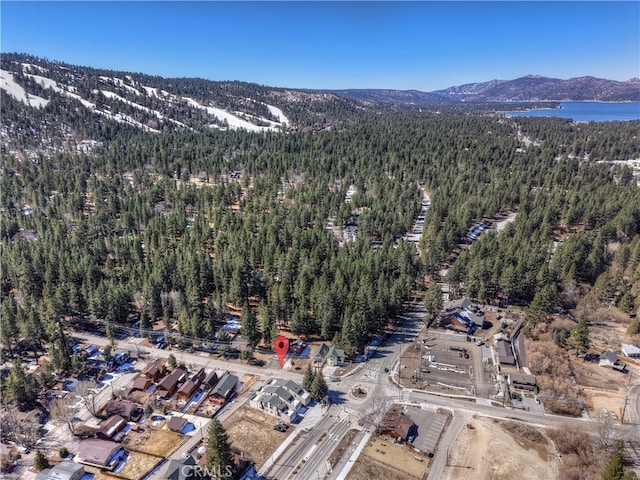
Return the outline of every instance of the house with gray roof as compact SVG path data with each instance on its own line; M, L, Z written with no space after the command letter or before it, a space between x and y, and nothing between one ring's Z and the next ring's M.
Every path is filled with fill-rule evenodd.
M345 354L344 350L338 348L333 344L329 349L326 357L326 361L329 366L339 366L345 362Z
M111 470L116 466L121 455L124 451L120 445L116 442L98 439L86 439L81 442L76 453L78 460L82 463L106 469Z
M232 397L235 392L235 388L238 382L238 377L227 372L225 373L212 391L209 398L211 402L222 405L228 400Z
M634 345L622 343L621 346L621 353L627 357L631 358L640 359L640 348Z
M63 461L50 468L44 469L34 478L37 480L80 480L85 473L83 465L70 461Z
M311 399L309 392L305 391L301 386L292 380L277 379L273 379L258 390L250 400L250 406L263 411L283 420L291 422L300 408L308 405Z

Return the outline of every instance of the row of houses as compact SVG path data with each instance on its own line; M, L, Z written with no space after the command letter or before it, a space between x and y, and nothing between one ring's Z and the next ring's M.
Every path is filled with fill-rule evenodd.
M159 399L167 399L174 396L177 400L189 401L198 390L209 392L209 400L215 404L222 405L231 397L239 380L238 377L227 372L219 378L216 371L207 372L202 368L189 378L187 369L183 366L178 366L168 374L163 359L156 362L151 362L134 381L132 386L131 391L153 392Z

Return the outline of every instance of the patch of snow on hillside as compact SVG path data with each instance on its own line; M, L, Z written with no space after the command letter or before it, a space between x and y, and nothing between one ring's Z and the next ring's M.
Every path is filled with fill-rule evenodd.
M95 112L102 115L112 119L118 122L132 125L146 131L156 133L160 133L160 131L143 124L132 118L126 115L119 113L113 114L99 110L95 110Z
M49 101L41 97L27 93L23 87L14 81L13 73L4 70L0 70L0 87L13 97L26 104L37 108L41 108L47 105Z
M58 86L57 82L51 79L37 75L25 74L27 76L40 83L45 88L53 89L52 90L61 94L77 100L81 102L84 106L93 110L94 110L96 105L84 99L80 96Z
M118 87L122 87L131 92L137 95L143 94L137 89L127 84L121 79L116 77L111 77L102 76L98 77L104 82L108 84L108 83L112 83Z
M97 113L112 119L121 123L126 123L150 132L159 133L159 131L145 125L126 115L120 114L113 114L96 109L96 105L93 103L86 100L80 96L65 89L60 87L57 82L49 78L36 75L26 74L31 78L38 82L46 88L49 88L61 94L79 101L86 107Z
M160 120L166 120L171 122L182 127L188 127L183 123L170 118L166 118L161 112L149 108L126 99L120 96L113 92L106 90L100 90L100 92L109 98L114 98L128 105L129 105L153 115Z
M280 108L267 104L266 104L268 109L272 115L274 115L279 120L281 124L287 125L290 123L288 119L284 114Z
M22 63L21 65L24 72L27 68L33 68L41 72L41 73L45 73L48 72L48 69L38 65L27 63Z
M152 87L144 86L143 84L142 88L146 91L147 96L157 97L158 96L156 88Z
M226 121L230 129L244 129L253 132L262 132L277 129L273 126L261 126L255 125L250 122L246 121L227 111L219 108L201 105L193 99L188 97L183 97L188 104L193 107L206 110L208 114L215 116L218 119L222 121ZM211 127L216 127L212 125Z

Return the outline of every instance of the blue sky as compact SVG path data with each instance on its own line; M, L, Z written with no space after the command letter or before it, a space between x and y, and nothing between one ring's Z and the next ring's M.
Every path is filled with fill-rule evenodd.
M122 1L100 2L16 2L1 0L1 52L23 52L68 63L172 77L201 77L213 80L243 80L271 86L299 88L387 88L429 91L472 82L515 78L528 74L565 78L589 75L616 80L640 77L640 1L615 2L363 2L218 2Z

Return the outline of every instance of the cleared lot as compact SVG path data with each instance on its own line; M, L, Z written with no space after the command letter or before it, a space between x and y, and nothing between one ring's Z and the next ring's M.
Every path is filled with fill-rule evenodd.
M262 466L294 429L290 427L284 433L273 429L279 420L272 416L258 410L249 407L243 406L227 419L223 423L233 447L241 450L258 467Z

